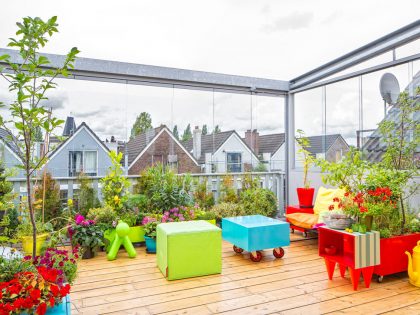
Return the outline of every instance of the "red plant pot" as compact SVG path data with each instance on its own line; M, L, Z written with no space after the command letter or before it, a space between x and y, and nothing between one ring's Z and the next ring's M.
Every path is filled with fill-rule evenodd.
M403 272L407 271L408 267L408 259L405 251L411 252L416 245L420 238L420 233L415 233L411 234L404 235L387 238L382 238L380 241L380 264L374 267L374 273L379 276L384 276L396 273Z
M315 189L313 188L297 188L297 193L299 202L299 206L302 208L311 208L313 205L313 198Z

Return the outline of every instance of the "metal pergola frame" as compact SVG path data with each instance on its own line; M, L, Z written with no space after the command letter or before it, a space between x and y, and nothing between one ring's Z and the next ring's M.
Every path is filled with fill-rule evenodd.
M73 79L132 84L147 85L186 89L208 90L221 92L264 95L278 97L285 97L285 107L286 177L286 184L288 188L289 172L294 166L294 95L305 90L316 88L401 64L420 59L420 52L411 56L399 59L395 59L395 49L410 42L420 39L420 19L412 23L323 65L297 77L289 81L250 77L181 69L86 58L77 58L72 75L68 78ZM394 51L394 60L379 65L329 79L328 78L338 73L389 51ZM66 56L53 54L44 54L51 62L50 67L60 66ZM0 48L0 55L8 53L14 63L22 62L17 50ZM288 199L288 190L287 188L286 203ZM0 65L5 65L0 60Z

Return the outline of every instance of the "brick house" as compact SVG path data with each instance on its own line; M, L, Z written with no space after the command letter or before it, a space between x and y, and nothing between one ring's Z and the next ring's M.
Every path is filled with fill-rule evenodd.
M164 125L157 128L151 129L139 135L127 142L128 168L128 175L137 175L145 169L156 164L161 163L162 165L171 167L175 172L180 174L185 173L196 173L200 172L200 166L196 160L185 148L166 126Z

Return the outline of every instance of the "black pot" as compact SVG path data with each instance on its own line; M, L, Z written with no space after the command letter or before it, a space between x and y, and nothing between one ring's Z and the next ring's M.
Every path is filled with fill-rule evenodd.
M95 254L95 252L92 248L88 247L84 247L84 251L83 254L82 259L89 259L94 258Z

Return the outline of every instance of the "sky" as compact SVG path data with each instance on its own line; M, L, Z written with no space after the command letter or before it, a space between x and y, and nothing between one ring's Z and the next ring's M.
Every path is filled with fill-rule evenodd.
M59 31L42 51L51 53L64 54L73 46L77 46L81 52L79 56L137 63L286 80L293 78L410 23L419 18L420 1L409 0L393 1L313 1L309 0L281 1L270 0L254 1L247 0L167 1L160 0L146 1L135 0L129 1L58 1L46 0L32 1L14 0L1 3L0 18L0 47L5 47L16 30L15 22L26 16L39 16L45 19L54 15L58 15ZM75 115L77 125L84 121L103 139L113 135L122 140L126 139L136 116L143 111L151 113L154 126L165 124L183 129L189 122L193 126L207 124L211 129L217 124L224 130L235 129L242 133L247 129L256 128L262 133L280 132L284 130L284 114L283 99L258 96L240 95L128 85L58 79L59 88L51 94L49 102L54 108L54 115L64 118L68 115ZM358 127L358 78L348 82L327 87L327 133L341 133L354 141L354 132ZM307 129L308 135L320 133L321 94L320 89L298 95L303 115L297 116L296 125ZM363 103L366 113L363 126L374 127L381 119L381 101L378 88L380 72L363 78ZM393 69L403 89L415 72L420 70L420 63L416 63ZM420 43L417 42L397 52L400 56L420 52ZM0 81L0 99L8 100L7 85ZM391 60L389 53L376 60Z

